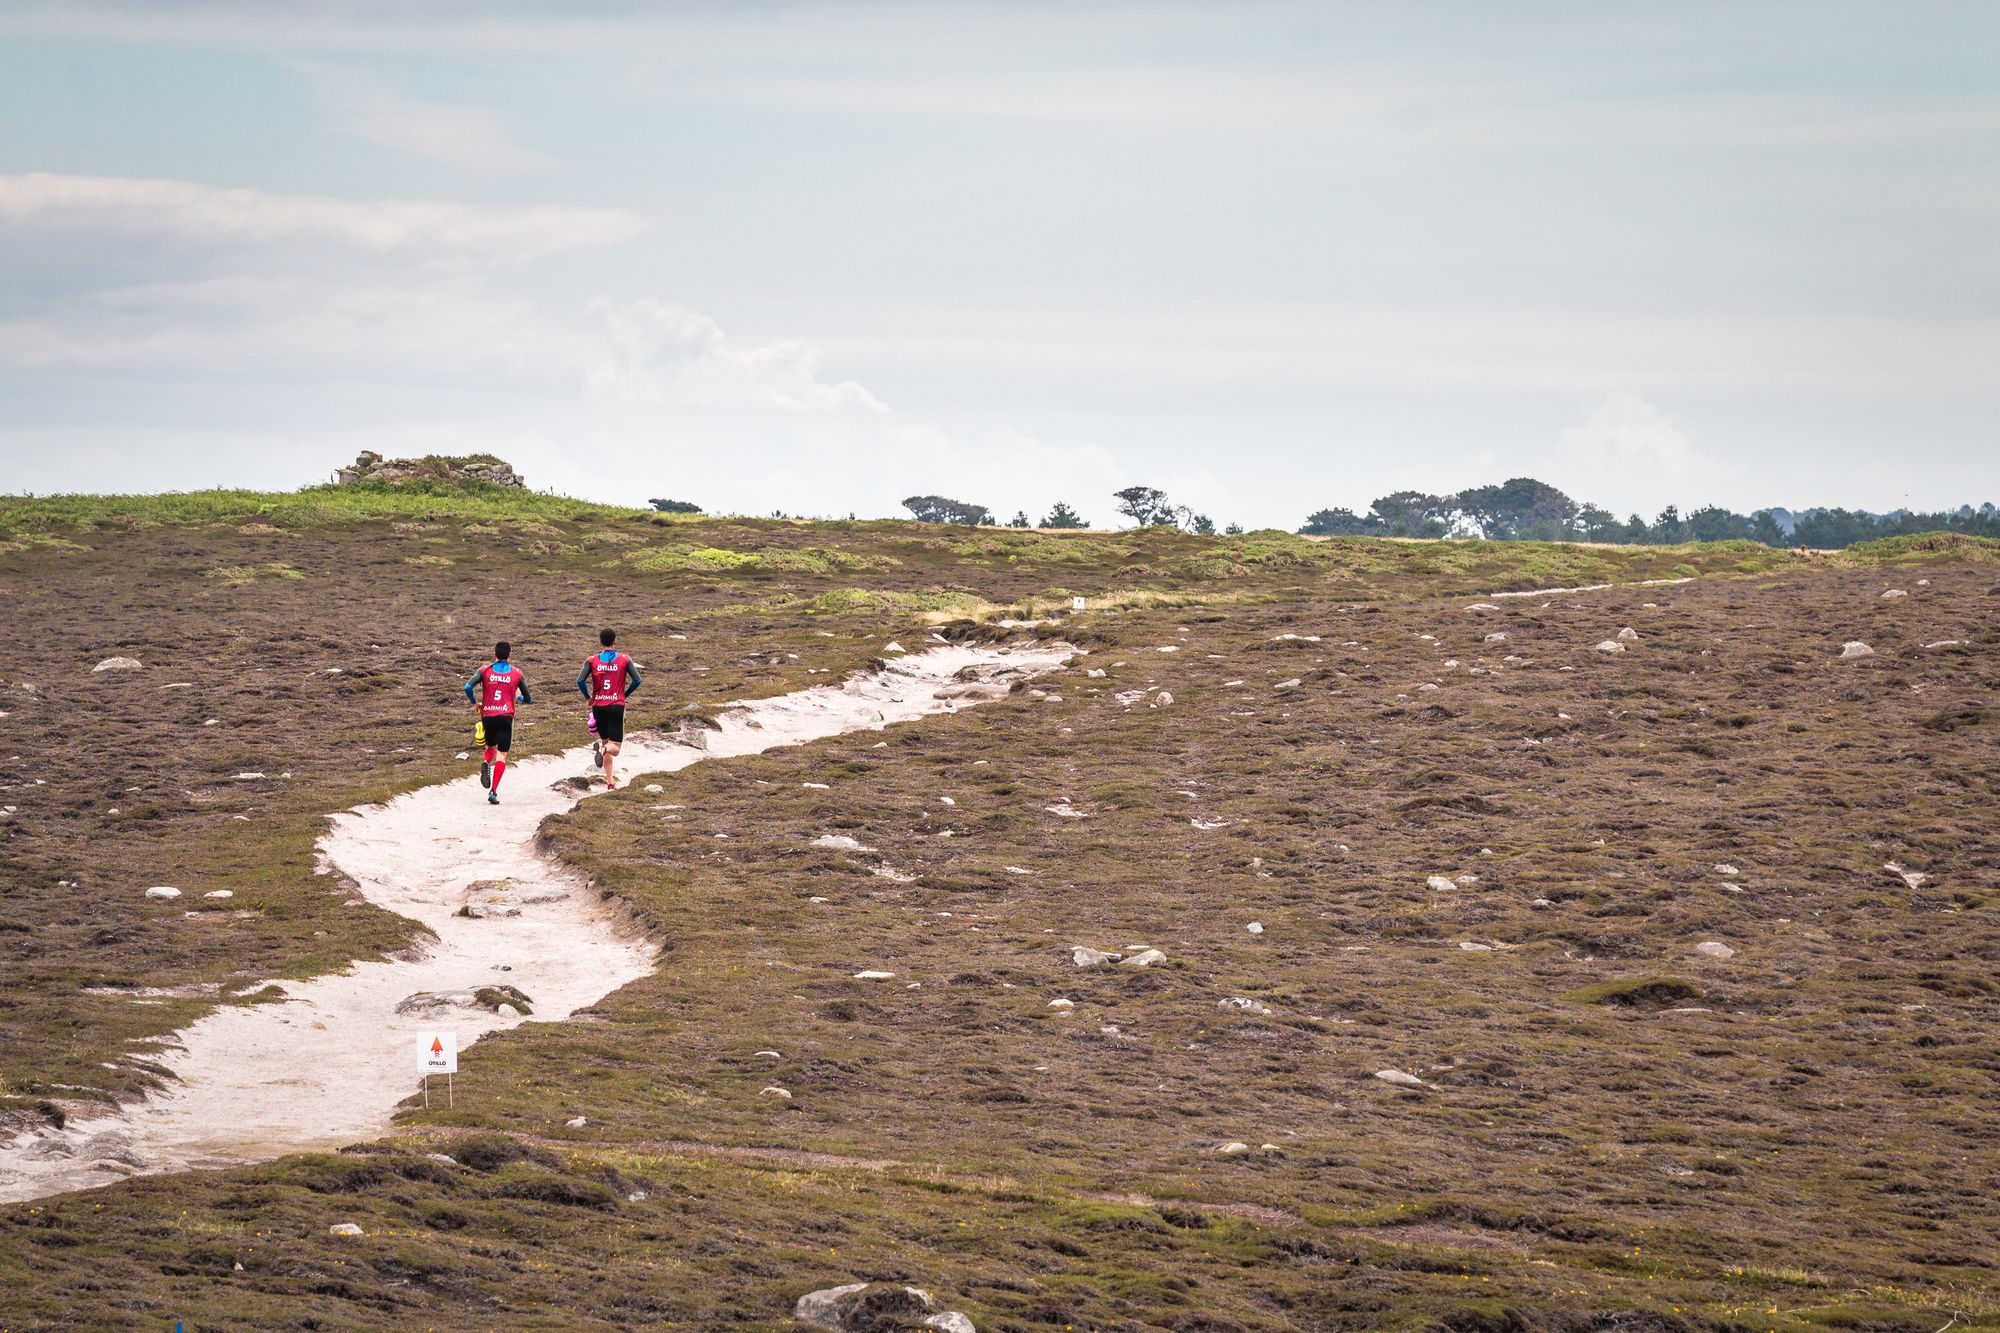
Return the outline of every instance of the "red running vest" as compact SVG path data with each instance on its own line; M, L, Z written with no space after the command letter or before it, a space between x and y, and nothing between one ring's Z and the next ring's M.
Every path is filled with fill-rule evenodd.
M516 698L523 678L521 672L510 664L505 671L498 670L497 664L481 668L479 672L481 713L483 717L511 717L515 715Z
M626 701L627 667L630 661L626 654L619 651L611 662L605 662L600 655L594 655L587 663L591 676L592 691L590 703L594 706L624 706Z

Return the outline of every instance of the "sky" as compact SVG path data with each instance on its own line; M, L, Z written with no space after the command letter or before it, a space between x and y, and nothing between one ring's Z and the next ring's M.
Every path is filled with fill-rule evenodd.
M656 2L0 3L0 493L294 487L321 481L357 454L499 453L538 487L612 503L683 498L715 512L894 515L903 496L936 493L1038 518L1058 499L1109 526L1115 489L1150 484L1222 523L1296 528L1308 513L1408 488L1443 493L1529 474L1622 514L1680 504L1940 508L2000 495L2000 4L1417 0L951 4L931 0Z

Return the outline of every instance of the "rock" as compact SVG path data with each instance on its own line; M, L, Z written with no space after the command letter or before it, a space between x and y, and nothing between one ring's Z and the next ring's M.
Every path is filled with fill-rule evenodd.
M1166 954L1156 949L1149 948L1122 959L1120 965L1144 968L1166 960Z
M1508 641L1508 634L1505 632L1493 632L1484 636L1484 642L1490 644L1502 643Z
M856 979L879 980L893 979L896 974L892 972L879 970L863 970L851 975Z
M1254 999L1242 997L1232 997L1218 1001L1217 1008L1224 1011L1240 1011L1262 1016L1269 1016L1276 1012L1268 1006Z
M849 836L827 834L813 839L811 845L822 848L840 850L862 851L866 852L875 850Z
M1296 688L1300 686L1302 682L1302 678L1295 677L1275 683L1272 688L1276 690L1287 690Z
M1469 612L1476 611L1496 611L1501 610L1499 606L1490 602L1480 602L1468 606L1464 609Z
M1067 802L1061 802L1046 808L1046 812L1065 818L1089 818L1088 813L1076 809Z
M1896 589L1891 589L1885 591L1881 596L1881 600L1893 600L1907 597L1909 594L1906 590Z
M1171 706L1175 699L1170 692L1163 690L1154 695L1149 706L1157 708Z
M884 653L905 653L908 651L899 642L892 641L883 648Z
M1546 898L1535 898L1530 904L1532 908L1539 909L1546 909L1555 906L1554 901Z
M1624 643L1614 640L1606 640L1595 645L1594 651L1606 653L1621 653L1626 651Z
M157 886L148 888L144 892L145 896L152 899L165 900L175 899L181 897L181 892L178 888L166 886Z
M1074 1001L1064 998L1058 998L1048 1001L1048 1008L1062 1010L1074 1009Z
M1261 934L1265 931L1261 922L1254 921L1247 924L1245 928L1248 933L1255 934Z
M93 673L109 671L139 670L144 668L139 660L121 656L114 656L102 660L93 669Z
M644 786L641 790L646 794L664 794L665 790L664 785L657 783L651 783Z
M760 1089L759 1097L768 1097L786 1101L792 1100L792 1094L786 1089L774 1085Z
M225 900L233 898L233 891L223 889L204 892L203 899L218 900Z
M976 1326L960 1311L937 1311L935 1298L918 1288L888 1284L852 1283L812 1292L798 1299L792 1315L797 1322L833 1333L870 1333L874 1330L914 1326L943 1330L947 1333L977 1333Z
M1726 863L1718 863L1713 866L1713 872L1719 875L1733 877L1741 873L1736 866Z
M361 1236L365 1234L363 1230L359 1225L351 1223L339 1223L329 1227L329 1234L340 1236Z
M1373 1073L1376 1079L1401 1087L1419 1088L1429 1086L1422 1080L1404 1071L1393 1069L1385 1069Z
M377 483L396 485L411 481L476 482L524 490L527 483L506 463L496 459L472 456L451 457L431 456L420 459L386 459L373 451L363 450L352 465L338 469L335 480L342 485Z
M1856 640L1844 643L1838 657L1844 660L1864 658L1874 655L1874 650L1865 642Z
M1072 961L1078 966L1095 966L1119 961L1122 955L1093 949L1083 946L1072 946Z
M1105 678L1107 674L1105 670L1101 668L1089 668L1086 672L1087 678Z
M1884 864L1883 868L1903 880L1907 887L1911 889L1917 889L1928 880L1929 876L1921 872L1908 871L1895 862L1889 862Z
M1695 946L1695 952L1704 956L1719 959L1727 959L1733 957L1736 951L1725 944L1715 941L1704 941Z
M1432 875L1427 878L1426 883L1427 887L1435 891L1447 891L1454 890L1459 886L1449 878L1439 875Z
M1462 951L1477 952L1484 952L1493 951L1494 946L1483 943L1468 941L1460 942L1459 947Z
M1251 1149L1248 1144L1240 1141L1232 1141L1218 1146L1215 1150L1218 1155L1233 1155L1247 1152Z
M1638 642L1639 636L1634 628L1628 626L1620 629L1615 637L1619 642Z

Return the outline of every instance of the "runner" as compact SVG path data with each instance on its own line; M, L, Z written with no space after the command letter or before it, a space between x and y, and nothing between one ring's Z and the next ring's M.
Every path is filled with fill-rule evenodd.
M509 660L511 645L502 640L495 645L495 662L480 668L464 686L466 696L480 708L485 744L480 774L481 786L489 790L488 803L499 804L497 790L506 769L516 702L533 703L524 675Z
M629 657L615 648L616 632L607 628L599 633L603 650L586 661L577 679L578 688L590 703L602 768L608 789L615 790L618 785L614 772L614 761L622 746L626 697L641 685L642 679Z

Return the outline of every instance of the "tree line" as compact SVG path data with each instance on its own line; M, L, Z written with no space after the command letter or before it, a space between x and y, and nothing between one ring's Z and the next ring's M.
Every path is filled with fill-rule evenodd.
M2000 511L1992 504L1925 513L1904 510L1883 514L1837 508L1812 509L1797 513L1781 508L1767 508L1744 514L1710 504L1684 514L1670 504L1650 521L1635 513L1623 519L1594 504L1574 500L1558 488L1531 478L1517 478L1448 495L1401 491L1376 499L1364 515L1345 508L1323 509L1311 515L1298 531L1308 535L1363 535L1426 538L1481 537L1492 540L1589 541L1629 545L1669 545L1692 541L1751 540L1775 547L1839 548L1878 538L1946 530L2000 538Z

